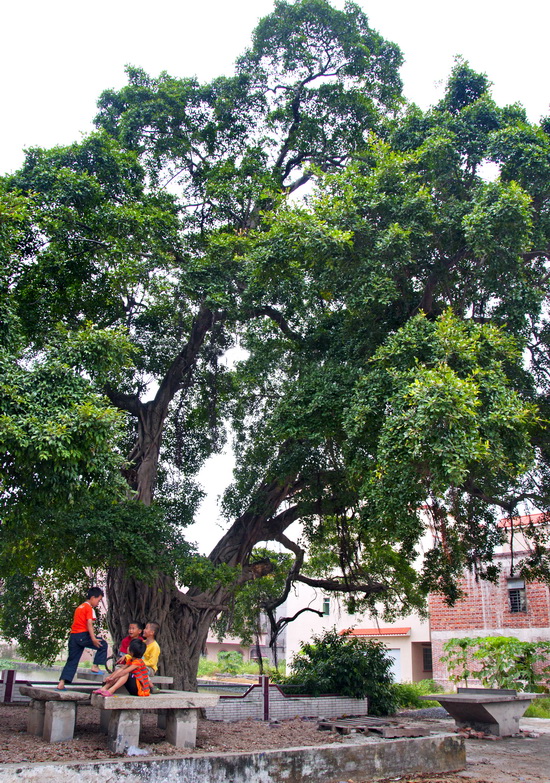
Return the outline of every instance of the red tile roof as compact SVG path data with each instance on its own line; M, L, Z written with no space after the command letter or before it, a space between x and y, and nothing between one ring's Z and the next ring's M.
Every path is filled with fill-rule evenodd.
M539 513L525 515L512 517L504 517L499 520L499 527L510 527L511 523L515 527L525 527L531 524L537 525L550 522L549 514Z

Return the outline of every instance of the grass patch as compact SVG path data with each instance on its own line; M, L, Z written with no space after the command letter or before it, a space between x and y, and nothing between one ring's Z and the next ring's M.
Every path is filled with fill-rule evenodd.
M544 698L533 700L524 715L524 717L541 718L550 718L550 697L548 698Z
M29 661L19 660L4 658L0 658L0 670L15 669L19 669L34 666L39 666L35 662Z
M208 677L219 674L247 674L253 676L258 676L260 672L258 664L252 661L247 662L243 662L231 667L232 671L230 673L223 661L213 661L201 657L198 668L198 677ZM271 676L274 671L264 662L264 673ZM284 674L285 668L285 661L279 662L279 672Z
M440 706L438 702L432 701L427 702L420 699L421 696L435 693L441 693L445 690L432 679L428 679L415 682L408 682L396 683L393 685L398 703L398 709L417 709L435 706Z

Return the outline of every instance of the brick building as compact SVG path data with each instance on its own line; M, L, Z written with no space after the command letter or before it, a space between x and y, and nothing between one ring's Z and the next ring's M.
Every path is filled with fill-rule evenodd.
M501 567L499 582L494 584L482 579L477 580L472 572L466 572L459 585L466 596L451 607L444 603L441 596L433 594L429 599L429 609L433 662L433 678L446 686L450 685L445 665L439 661L443 651L443 644L451 638L493 636L512 636L522 641L550 640L550 592L548 584L537 582L526 582L517 575L517 565L528 552L528 545L521 531L528 524L548 524L541 514L504 520L500 523L507 530L509 543L498 548L493 561Z

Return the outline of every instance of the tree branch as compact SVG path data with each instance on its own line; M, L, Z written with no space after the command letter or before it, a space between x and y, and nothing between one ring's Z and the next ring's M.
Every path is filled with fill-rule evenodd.
M435 290L443 274L450 271L458 262L464 258L467 252L467 248L462 248L461 250L441 264L437 263L427 279L421 301L414 312L422 311L427 314L432 312L433 306L433 298Z
M118 409L126 411L132 415L138 417L143 406L137 394L130 395L118 391L107 385L104 389L104 393L108 398Z
M167 410L169 404L175 395L180 390L184 375L193 368L199 351L203 344L206 336L218 318L210 309L203 304L194 320L187 343L174 360L164 377L155 396L153 404Z
M265 306L263 307L254 309L251 313L252 316L267 316L277 324L284 335L297 342L302 342L302 337L291 329L283 315L276 309L270 306Z
M277 639L283 629L292 622L304 612L311 612L316 614L320 617L324 616L323 611L317 610L310 607L303 607L291 617L280 618L276 620L269 610L266 610L270 624L270 636L269 645L272 649L275 646Z
M295 576L295 580L311 586L335 592L361 592L367 595L385 592L387 588L384 584L376 582L366 583L362 583L345 581L341 581L337 578L316 579L307 577L301 574Z

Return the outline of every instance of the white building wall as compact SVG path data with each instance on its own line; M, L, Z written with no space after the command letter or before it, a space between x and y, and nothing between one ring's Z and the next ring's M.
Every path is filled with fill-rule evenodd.
M321 617L311 612L305 612L287 626L286 643L286 660L288 665L303 643L309 641L313 635L321 634L325 631L334 627L339 631L352 628L411 628L408 636L378 636L368 637L382 641L391 652L392 657L398 661L394 668L397 681L410 681L423 679L413 652L413 645L430 644L429 622L414 614L403 617L393 624L378 621L367 614L350 615L340 601L333 595L328 596L320 590L299 583L286 600L286 616L292 616L301 608L306 606L323 612L323 601L329 596L330 606L329 614ZM422 676L429 677L431 673L427 672Z

